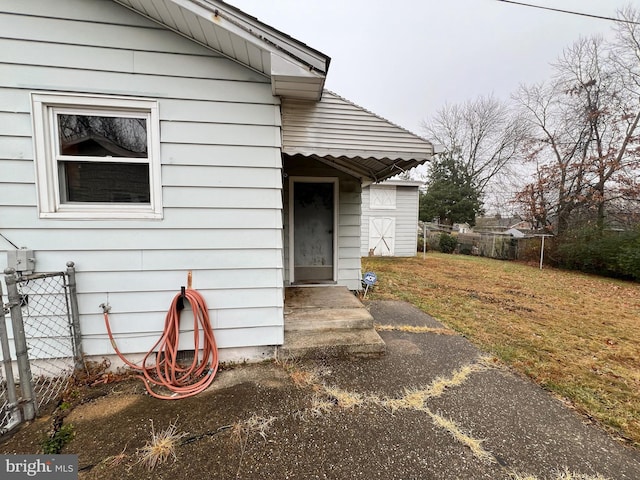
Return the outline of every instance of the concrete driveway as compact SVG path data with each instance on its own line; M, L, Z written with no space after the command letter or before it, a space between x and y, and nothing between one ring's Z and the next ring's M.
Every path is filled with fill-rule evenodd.
M529 381L514 374L413 306L400 302L376 301L366 304L378 324L393 327L411 325L429 328L418 331L380 330L388 348L385 356L378 358L337 359L331 357L240 366L222 370L209 390L195 397L175 402L157 400L143 393L137 380L110 386L105 395L75 407L63 421L75 425L75 438L62 452L79 454L80 478L181 479L185 478L250 479L560 479L640 479L640 452L615 441L610 435ZM151 433L150 420L157 432L172 423L180 435L174 457L150 470L139 460ZM18 432L0 451L27 453L29 427ZM561 476L568 471L575 476Z

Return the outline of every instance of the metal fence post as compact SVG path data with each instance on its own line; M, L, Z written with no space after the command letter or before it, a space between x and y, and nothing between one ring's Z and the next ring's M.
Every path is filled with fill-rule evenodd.
M73 342L75 362L75 367L77 370L84 368L84 359L82 347L82 340L80 326L77 296L76 278L75 271L74 262L70 261L66 263L67 267L67 278L68 284L73 334Z
M2 361L6 385L6 392L8 404L7 407L15 413L17 405L17 398L15 381L13 373L13 368L7 329L6 327L5 308L2 302L3 298L2 284L0 284L0 346L2 350ZM5 427L7 430L11 429L14 425L10 424ZM19 418L16 423L20 422Z
M22 311L22 299L17 287L18 276L13 268L8 268L4 270L6 283L8 292L8 304L11 316L16 354L16 358L18 367L23 404L23 418L27 421L34 419L36 415L36 406L37 404L34 392L31 370L28 355Z

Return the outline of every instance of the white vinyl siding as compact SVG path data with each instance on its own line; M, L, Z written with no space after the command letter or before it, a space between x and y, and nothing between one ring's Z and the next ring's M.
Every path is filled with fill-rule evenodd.
M396 209L374 210L370 206L371 189L378 186L374 184L363 189L362 196L363 205L360 252L362 256L369 256L370 238L372 234L370 227L371 218L392 218L395 223L393 237L394 250L393 256L416 256L417 244L418 208L419 197L418 184L413 185L394 185L396 192Z
M87 355L104 355L114 353L104 331L98 304L108 301L112 308L111 317L119 346L127 353L147 351L159 336L169 304L182 285L186 284L188 271L193 270L193 287L203 294L208 304L219 348L282 344L283 332L282 191L279 106L267 78L163 28L110 1L82 0L12 2L0 0L0 10L16 12L0 14L3 31L0 41L0 159L0 232L16 244L35 250L37 271L61 270L69 259L76 263L81 321ZM30 95L44 92L136 98L157 102L159 115L163 218L152 220L130 219L77 220L38 218ZM0 249L13 248L0 237Z

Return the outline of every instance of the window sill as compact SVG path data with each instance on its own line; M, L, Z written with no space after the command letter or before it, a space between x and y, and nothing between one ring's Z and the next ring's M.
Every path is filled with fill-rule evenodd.
M150 220L160 220L164 218L162 212L155 212L147 209L143 210L136 209L132 209L124 211L116 211L113 209L62 209L55 212L40 212L40 218L45 219L65 219L88 220L110 220L127 219Z

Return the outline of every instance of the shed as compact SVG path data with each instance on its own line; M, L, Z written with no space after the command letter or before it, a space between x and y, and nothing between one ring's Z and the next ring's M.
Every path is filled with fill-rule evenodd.
M424 183L420 181L391 179L383 182L369 185L363 188L362 199L361 246L361 256L396 256L407 257L416 256L419 208L419 187Z
M194 286L206 297L222 360L260 357L284 342L284 288L289 285L342 285L352 290L360 289L360 229L362 184L386 179L431 159L433 144L324 89L330 57L220 0L26 0L3 3L0 74L0 240L9 251L13 244L34 249L37 271L56 271L69 260L76 262L81 326L85 353L100 356L113 353L97 305L109 301L118 344L125 353L145 352L158 338L168 303L192 270Z

